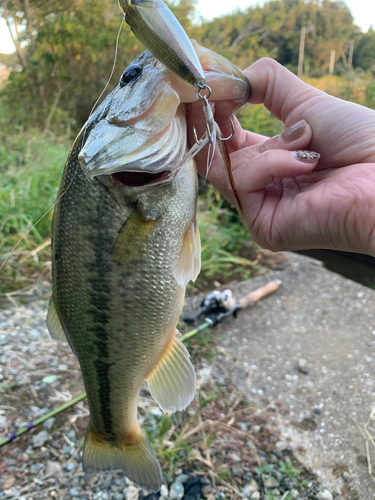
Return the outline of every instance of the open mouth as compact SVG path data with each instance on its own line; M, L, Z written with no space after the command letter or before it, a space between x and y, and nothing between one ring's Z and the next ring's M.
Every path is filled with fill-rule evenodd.
M167 179L171 175L171 171L163 171L155 174L139 172L118 172L111 175L117 181L126 186L133 187L137 187L142 186L159 183Z

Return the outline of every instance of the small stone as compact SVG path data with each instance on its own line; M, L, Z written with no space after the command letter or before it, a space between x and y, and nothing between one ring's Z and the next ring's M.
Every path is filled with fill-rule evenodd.
M62 468L59 462L49 460L47 461L46 470L46 476L50 476L56 474L61 474Z
M320 414L322 410L322 409L321 405L314 405L312 409L315 414Z
M333 497L331 493L327 489L323 489L321 492L320 491L316 497L316 500L333 500Z
M290 494L294 500L295 499L298 498L299 494L298 490L294 489L293 488L290 492Z
M128 500L138 500L139 496L138 491L137 493L138 488L137 487L133 485L129 485L124 492L125 494L125 499Z
M261 429L261 426L259 425L254 425L252 428L253 433L256 434L260 433Z
M233 462L237 463L242 462L242 459L240 455L235 453L231 453L230 455L229 453L229 457Z
M264 486L266 489L271 488L275 488L279 487L279 482L276 478L270 477L264 480Z
M48 432L45 429L34 436L32 438L32 444L34 448L42 447L49 438Z
M233 466L231 469L232 473L236 476L241 477L243 474L243 468L239 466Z
M172 484L170 488L169 495L171 499L172 500L180 500L183 498L184 492L184 488L181 482L177 481L173 483Z
M73 462L71 462L67 464L65 468L67 469L65 470L71 471L75 469L76 467L75 463Z
M124 500L124 498L123 494L119 492L115 492L114 494L113 492L112 499L115 500Z
M71 488L69 491L70 495L73 496L80 496L81 493L78 488Z
M202 492L204 496L208 496L213 490L213 486L212 488L211 484L207 484L202 487Z
M308 363L306 359L305 359L302 358L298 360L298 370L300 373L307 374L309 373L308 367Z
M34 474L37 474L43 466L42 464L38 463L34 464L33 463L30 467L30 472Z
M70 441L75 441L76 439L76 432L74 430L70 430L67 434L67 438L68 437Z
M258 492L259 489L258 486L257 482L253 479L251 482L245 485L242 491L242 493L246 496L250 498L251 497L253 493Z
M260 495L259 491L255 492L254 492L251 497L251 500L260 500Z
M345 482L349 481L350 477L350 474L346 471L344 471L342 475L342 477Z
M248 424L244 422L239 422L238 424L239 428L243 431L247 431L248 429Z
M111 486L113 481L112 474L106 474L105 479L102 481L101 485L101 489L106 490L110 489Z
M46 407L39 409L35 414L35 418L39 418L43 416L48 414L50 411L50 409Z
M168 497L168 488L164 483L161 487L160 492L160 496L164 497Z
M68 369L68 365L66 364L59 364L58 367L59 370L66 370Z
M58 380L58 377L55 375L51 375L43 378L42 381L43 382L47 384L52 384Z
M163 413L160 409L161 408L152 408L151 410L150 408L150 413L154 416L158 418L162 418L161 417Z
M210 479L206 476L201 476L200 481L200 482L202 485L211 484L211 483Z
M179 474L175 479L175 481L179 482L183 484L186 483L189 477L187 474Z
M16 480L17 479L13 476L12 476L7 479L6 480L3 485L3 489L6 490L10 489L14 484Z
M43 422L43 427L47 430L51 430L53 426L55 421L55 417L52 417Z

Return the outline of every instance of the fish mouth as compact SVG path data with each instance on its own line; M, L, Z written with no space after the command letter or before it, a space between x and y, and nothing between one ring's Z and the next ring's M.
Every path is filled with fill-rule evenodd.
M158 184L168 179L173 172L167 170L160 172L156 173L138 172L117 172L112 174L111 177L116 181L126 186L131 187L137 187L154 184Z

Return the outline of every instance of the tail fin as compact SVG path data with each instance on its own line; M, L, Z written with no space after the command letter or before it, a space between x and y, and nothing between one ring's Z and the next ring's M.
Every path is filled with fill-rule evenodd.
M162 472L158 461L145 434L142 430L135 444L112 444L96 435L89 424L86 436L83 455L83 467L86 473L94 473L100 471L118 469L122 469L127 477L138 486L148 490L150 492L156 492L160 490L162 483Z

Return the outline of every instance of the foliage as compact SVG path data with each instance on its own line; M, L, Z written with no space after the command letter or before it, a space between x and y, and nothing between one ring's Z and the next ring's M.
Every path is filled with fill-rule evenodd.
M344 2L325 0L271 0L260 6L250 7L243 12L239 11L217 18L210 22L204 22L200 28L196 30L197 37L203 44L218 51L241 67L246 67L261 57L270 56L292 69L297 69L301 28L310 26L313 30L307 33L305 44L305 71L310 72L316 69L328 69L331 50L336 49L337 57L346 65L348 49L347 42L358 32L350 12Z
M359 34L356 41L355 49L353 53L353 63L354 67L362 68L364 70L371 70L374 75L375 73L375 60L374 56L375 52L375 31L371 26L369 30L366 34Z
M321 78L303 78L307 83L327 93L343 99L375 109L375 86L373 76L370 72L359 74L352 72L345 75L327 75Z
M15 37L19 66L11 74L7 85L0 92L13 111L9 126L36 127L65 134L72 128L76 131L84 122L94 102L106 83L113 63L116 37L121 20L121 13L115 2L96 0L66 0L42 3L38 0L23 2L8 0L0 3L0 14L8 23ZM331 50L336 49L336 70L342 72L346 68L348 59L348 39L355 39L353 66L367 71L374 70L375 32L371 29L365 35L354 25L352 17L344 2L327 0L271 0L260 6L250 7L244 11L236 11L208 22L201 19L200 25L193 24L196 0L171 1L170 6L190 36L228 58L241 67L245 67L261 57L269 55L296 72L297 68L301 28L307 25L315 28L306 34L304 72L313 76L327 73ZM136 39L125 22L119 41L118 63L115 70L112 82L117 81L124 68L143 50L143 45Z
M62 168L68 152L69 145L65 141L45 140L38 131L32 130L28 135L2 136L0 148L0 232L2 236L0 242L0 262L4 260L13 247L23 238L11 256L7 264L1 271L1 282L0 293L8 292L34 283L37 276L49 276L50 270L48 266L50 255L45 249L44 240L49 237L53 211L48 212L44 218L33 228L34 223L53 206L60 180Z
M283 124L278 120L262 105L253 105L247 104L237 111L237 116L243 128L253 132L271 137L280 133L283 131Z
M286 476L291 479L300 475L301 471L293 466L288 456L286 460L287 461L280 461L279 465L280 469L281 472Z
M250 235L248 231L243 225L237 212L210 185L204 196L199 199L198 204L198 221L201 237L202 253L201 257L202 265L201 272L196 285L198 286L207 284L207 280L219 279L224 282L232 276L234 272L238 272L244 280L258 267L252 261L241 256L245 248L249 254L252 247Z

